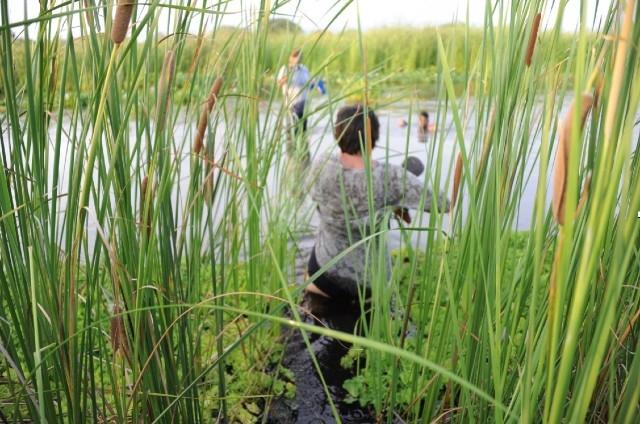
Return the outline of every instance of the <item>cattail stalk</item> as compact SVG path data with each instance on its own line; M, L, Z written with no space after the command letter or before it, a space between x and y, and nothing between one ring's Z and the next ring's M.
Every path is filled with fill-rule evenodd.
M89 8L93 5L91 4L90 4L89 0L83 0L83 5L85 9L85 16L87 24L90 28L94 28L93 11Z
M175 74L175 54L174 50L168 50L166 51L160 76L158 83L158 93L156 111L157 128L158 132L161 132L166 124L167 114L169 106L170 94Z
M214 154L212 144L208 144L205 149L204 157L205 167L205 178L203 190L204 192L204 197L207 203L211 204L213 199L214 185L214 162L213 158ZM222 161L226 158L226 152L223 156Z
M153 190L149 185L148 177L144 176L141 182L140 189L140 218L139 220L141 229L146 229L147 235L149 237L151 233L153 209L152 204L152 199L154 195Z
M134 0L119 0L117 5L115 17L112 28L111 37L114 44L119 45L124 39L127 33L133 10Z
M556 156L553 184L552 211L556 220L560 225L564 224L564 218L568 172L570 148L574 129L573 126L573 116L576 105L574 101L571 105L567 114L564 119L560 124L559 133L559 141ZM581 130L588 114L593 105L594 97L588 93L582 96L581 108L579 119L579 126L578 131Z
M589 195L591 183L591 174L589 173L585 178L585 179L579 200L578 205L576 209L576 217L580 214L585 205Z
M604 85L604 76L601 70L598 69L594 71L593 79L594 91L594 105L597 105L601 97L601 95Z
M618 43L615 57L611 87L609 93L609 101L606 113L604 131L604 138L605 150L608 154L608 149L612 141L614 124L618 111L618 101L623 82L625 71L628 45L633 27L633 18L635 5L634 1L628 0L625 8L623 24L618 39Z
M478 165L477 177L478 181L484 171L485 166L487 161L490 150L491 144L491 140L494 130L496 114L496 110L495 106L493 106L490 113L488 127L487 131L484 138L482 151L480 161Z
M204 39L204 35L199 33L192 61L187 72L188 75L192 75L195 69L200 54Z
M455 207L461 181L463 164L462 157L461 153L458 153L456 160L454 171L454 178L452 190L451 203L450 211L453 211Z
M371 122L367 109L367 113L365 118L366 132L366 145L368 150L369 158L372 154L373 145L372 140L372 129Z
M214 82L209 95L201 113L198 124L197 131L193 147L193 151L197 156L202 149L204 137L207 126L209 116L217 101L217 98L221 88L223 80L220 75Z
M534 18L529 39L525 57L525 64L528 68L531 64L532 58L535 48L541 19L541 13L537 13Z
M625 329L621 335L615 335L616 345L623 346L630 334L635 334L634 327L640 318L640 308L634 316L629 319ZM608 367L611 361L612 355L614 355L615 351L612 347L608 353L603 363L604 367L601 367L601 371L598 378L598 385L603 385L608 373L609 368Z

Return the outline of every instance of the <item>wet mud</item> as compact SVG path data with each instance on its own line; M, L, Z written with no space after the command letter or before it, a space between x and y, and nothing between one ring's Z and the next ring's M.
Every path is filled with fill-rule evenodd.
M285 349L283 363L295 375L296 393L294 400L278 399L271 405L268 422L273 423L297 424L308 423L337 423L322 383L300 330L286 329L284 335ZM340 363L341 358L348 352L350 345L333 338L307 332L311 347L318 363L331 397L343 423L372 423L377 422L372 410L361 407L357 404L344 402L348 392L342 388L344 381L354 376L354 371L343 368ZM310 324L322 326L349 333L353 333L360 318L360 306L354 302L340 302L326 299L320 296L307 293L300 305L299 310L303 322Z

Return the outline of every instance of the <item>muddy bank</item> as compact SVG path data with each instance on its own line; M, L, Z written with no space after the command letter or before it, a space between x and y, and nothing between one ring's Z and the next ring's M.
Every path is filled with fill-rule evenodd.
M295 399L278 399L271 404L268 423L332 423L336 422L324 388L300 331L286 328L283 333L285 348L283 366L292 371L295 377L296 391ZM354 376L354 371L341 367L340 360L349 351L350 345L329 337L308 333L309 341L335 406L343 423L375 423L374 411L344 401L348 393L342 387L345 381ZM304 323L323 326L352 334L360 317L359 305L353 303L330 301L316 295L306 294L298 309Z

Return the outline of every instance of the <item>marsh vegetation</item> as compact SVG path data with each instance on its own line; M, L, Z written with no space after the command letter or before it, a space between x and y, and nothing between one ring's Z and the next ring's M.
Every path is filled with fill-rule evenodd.
M638 104L640 100L640 8L635 0L613 1L597 25L581 6L581 24L573 34L560 32L566 1L550 13L551 1L488 1L484 28L457 25L440 28L301 32L274 24L283 2L263 1L240 28L222 26L226 2L210 1L86 2L41 2L38 17L24 22L9 21L9 1L0 1L0 138L3 171L0 175L0 422L266 422L275 401L296 398L296 377L283 363L285 330L301 332L305 344L313 337L329 337L351 346L341 365L353 373L343 386L348 398L379 422L448 420L479 422L637 422L640 415L640 160L638 153ZM449 214L412 211L412 225L392 224L393 212L377 214L367 244L372 291L369 312L354 334L303 322L297 306L303 287L300 274L301 238L312 231L313 207L304 196L312 182L285 152L286 114L274 77L294 46L305 48L312 75L327 79L330 90L308 110L314 152L336 148L326 141L337 107L356 99L384 111L400 99L407 116L415 116L428 95L437 131L410 153L423 155L425 183L448 193L457 203ZM398 136L388 119L376 155L379 160L401 161L409 152L412 128ZM396 235L390 281L380 255L392 231ZM333 419L342 419L327 385L320 385ZM351 1L327 4L328 14L338 15ZM172 19L161 26L160 13L171 13ZM529 226L517 225L524 213Z

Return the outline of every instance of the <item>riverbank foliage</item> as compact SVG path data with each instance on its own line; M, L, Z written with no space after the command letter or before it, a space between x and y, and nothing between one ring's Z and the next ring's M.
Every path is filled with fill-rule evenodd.
M437 33L439 33L447 47L451 72L457 91L461 93L470 71L468 65L474 61L478 54L484 33L479 29L456 25L423 28L391 27L371 30L361 33L354 30L344 30L340 32L315 32L305 33L294 29L288 30L281 20L274 19L275 29L270 29L264 47L262 84L267 95L271 86L275 85L275 76L293 48L300 47L304 50L305 62L316 78L325 80L329 88L336 93L349 93L357 97L363 88L362 75L364 68L370 73L372 97L388 97L391 90L397 93L392 99L407 95L419 98L433 97L437 93L438 69ZM223 26L210 33L188 36L182 41L182 55L185 59L176 64L176 72L174 101L178 104L187 104L189 83L193 78L197 62L200 69L211 69L212 64L230 60L233 53L227 47L232 40L250 39L252 35L249 30ZM65 104L69 107L77 101L86 106L94 94L95 82L91 74L84 74L79 81L79 93L74 93L71 81L67 81ZM12 44L15 73L19 84L25 83L25 39L17 38ZM74 42L76 60L85 66L93 66L86 39L75 37ZM158 73L169 43L165 42L160 44L150 52L149 60L156 65ZM566 34L559 39L562 47L557 54L561 57L569 52L571 40ZM360 38L367 47L366 61L362 59L359 42ZM60 40L58 51L66 44L67 40ZM0 106L3 102L4 94L0 86ZM157 82L152 79L148 81L150 89ZM60 54L56 60L63 60Z

